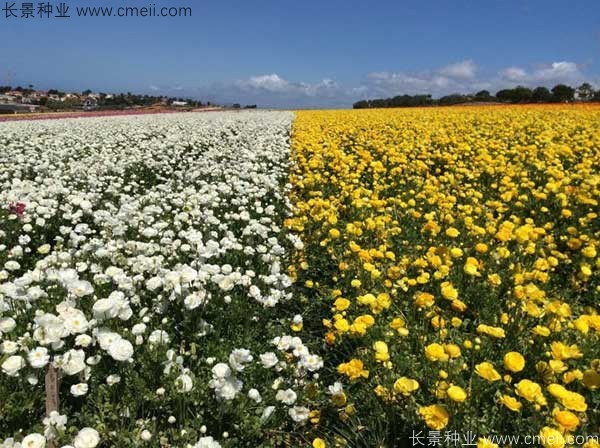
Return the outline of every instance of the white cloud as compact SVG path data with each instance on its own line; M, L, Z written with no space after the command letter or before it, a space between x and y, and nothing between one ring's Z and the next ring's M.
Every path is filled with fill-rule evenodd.
M600 81L585 73L584 67L574 62L562 61L531 67L509 66L495 73L481 69L470 58L451 64L418 72L399 71L395 72L384 71L368 73L361 82L349 85L340 85L335 79L327 78L312 82L291 80L277 73L258 74L238 81L207 84L190 89L185 89L186 94L207 101L225 103L257 104L261 107L287 107L292 108L315 107L350 107L353 102L363 99L384 98L407 94L431 94L436 97L454 93L474 93L480 90L489 90L492 94L503 88L513 87L519 84L534 87L540 85L551 87L558 83L566 83L575 86L587 79L591 83ZM179 86L159 89L166 92L179 90Z
M505 69L500 72L500 77L509 81L519 82L525 80L527 76L527 71L519 67L510 67Z
M288 90L290 86L289 82L285 80L276 74L269 74L267 75L256 76L244 81L238 81L238 85L242 88L252 90L250 89L254 89L265 90L271 92L280 92Z
M472 60L468 59L430 70L415 73L407 72L376 72L368 74L366 83L369 88L381 96L393 96L403 94L419 94L430 93L434 95L441 95L447 93L469 91L469 83L474 82L477 69L476 65Z
M585 80L584 74L581 68L577 63L564 61L561 61L539 66L530 71L520 67L510 67L499 72L499 76L502 81L515 82L521 83L527 85L547 85L561 83L567 83L576 84Z
M464 79L472 79L475 77L476 69L477 68L475 64L472 60L465 60L457 63L450 64L438 70L441 75L446 76L451 78Z

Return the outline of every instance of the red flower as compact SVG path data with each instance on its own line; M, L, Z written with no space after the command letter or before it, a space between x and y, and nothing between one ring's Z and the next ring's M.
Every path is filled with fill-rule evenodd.
M18 217L22 217L24 213L26 206L25 204L21 202L15 202L17 203L12 202L14 203L10 203L8 207L11 212L16 214Z

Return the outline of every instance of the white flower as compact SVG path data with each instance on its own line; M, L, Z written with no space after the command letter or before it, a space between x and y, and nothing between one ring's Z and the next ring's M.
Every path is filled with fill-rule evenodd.
M19 350L19 346L16 342L9 340L4 340L0 346L0 353L3 354L7 355L11 355L15 353Z
M160 287L163 283L161 278L159 277L153 277L146 282L146 288L150 290L151 291L153 291Z
M0 333L6 333L10 332L15 329L16 325L16 321L11 317L3 317L5 318L0 318Z
M262 400L261 396L258 390L253 388L248 391L248 396L249 398L257 403L260 403Z
M20 264L17 261L11 260L9 261L8 261L4 264L4 268L9 271L14 271L19 269L20 268Z
M133 355L134 351L133 346L128 340L124 339L117 339L111 343L107 350L110 356L114 359L118 361L128 361Z
M121 377L119 375L115 374L112 374L106 377L106 383L110 386L117 384L121 381Z
M308 408L300 406L295 406L291 408L290 408L288 412L289 415L292 419L293 420L298 423L306 421L308 419L310 411Z
M297 394L291 389L288 389L284 390L278 390L275 399L284 403L285 404L290 405L294 404L297 398Z
M15 377L19 375L19 371L24 368L26 364L24 359L20 356L15 355L9 357L2 363L1 368L4 373L9 376Z
M50 360L50 356L48 354L48 350L44 347L37 347L37 348L29 352L28 357L29 364L34 368L42 368L46 366Z
M135 325L134 325L131 330L131 333L134 335L142 335L146 330L146 325L142 323L140 323Z
M312 372L319 370L323 367L323 362L322 358L317 355L311 354L303 356L302 357L299 363L300 366Z
M192 310L196 308L205 303L206 294L205 291L197 291L187 296L184 300L184 304L187 309Z
M140 438L144 441L150 441L152 438L152 434L151 432L147 430L143 430L140 435Z
M42 435L37 433L33 433L26 436L23 440L21 444L23 448L46 448L46 438Z
M71 386L70 391L71 394L76 397L82 396L88 393L89 388L88 384L84 383L79 383Z
M230 376L231 374L231 370L229 366L227 364L223 363L217 363L212 369L213 376L217 378L225 378Z
M194 448L221 448L221 445L210 436L206 437L203 437L199 439L197 443L192 447Z
M167 332L163 330L154 330L150 335L148 339L149 343L153 345L165 344L166 346L170 340L169 336Z
M74 295L79 298L89 295L93 294L94 290L90 282L82 280L78 280L73 282L69 285L69 291Z
M275 406L267 406L263 411L260 419L262 423L266 422L268 420L275 410Z
M78 334L87 331L89 324L83 312L79 310L75 309L71 309L64 318L64 327L68 330L70 334Z
M278 359L275 353L271 352L266 352L268 353L261 354L260 357L261 362L264 368L269 368L273 367L278 363Z
M83 350L76 350L72 349L63 355L59 360L59 364L61 368L66 375L74 375L80 372L85 369L85 354Z
M75 337L75 344L76 346L80 346L85 348L89 346L92 342L92 338L89 335L85 334L81 334Z
M96 430L92 428L87 427L80 430L74 439L73 444L75 448L95 448L99 444L100 440L99 434Z
M244 364L252 361L253 359L252 355L251 355L249 350L245 349L234 349L231 353L229 357L229 363L232 368L238 372L244 370Z
M187 374L183 374L176 378L175 383L178 391L184 393L186 393L192 390L193 386L193 382L191 377Z
M116 317L118 313L118 310L115 302L109 298L104 299L100 299L95 302L92 308L93 312L95 318L100 320L109 319Z

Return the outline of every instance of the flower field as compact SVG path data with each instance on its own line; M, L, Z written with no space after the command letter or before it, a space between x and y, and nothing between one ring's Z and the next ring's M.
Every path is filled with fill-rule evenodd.
M598 441L574 442L576 436L600 436L600 207L600 106L518 106L346 111L259 112L158 115L3 123L0 131L0 448L75 447L402 447L416 432L439 438L439 446L460 446L445 437L453 431L474 433L478 448L508 445L494 442L493 434L529 434L539 436L538 446L599 448ZM50 384L56 386L57 408L46 413ZM59 381L49 381L46 374L55 373Z

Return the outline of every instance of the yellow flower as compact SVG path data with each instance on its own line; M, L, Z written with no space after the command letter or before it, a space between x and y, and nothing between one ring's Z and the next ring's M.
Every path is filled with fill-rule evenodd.
M545 426L539 433L540 442L544 448L563 448L566 442L562 434L557 429Z
M487 438L479 438L477 443L476 448L499 448L499 446Z
M401 377L394 382L393 388L395 392L404 395L409 395L415 391L419 388L419 384L416 380L405 377Z
M426 425L431 429L436 430L440 430L444 428L448 425L449 419L449 414L443 406L437 404L424 407L420 407L418 411L420 415L425 421Z
M373 344L373 348L375 352L375 357L376 361L380 362L384 362L389 360L390 358L387 344L383 341L377 341Z
M337 369L340 374L344 374L350 378L351 380L355 380L361 378L368 378L370 372L364 369L364 365L362 361L357 359L353 359L348 362L340 364Z
M351 303L348 299L342 298L340 297L335 300L334 305L336 310L339 311L343 311L349 308L349 307Z
M452 358L457 358L461 356L461 350L459 346L455 344L444 344L444 349L448 355Z
M500 374L497 372L492 364L488 362L483 362L475 366L475 372L481 377L491 382L499 381L501 378Z
M480 324L477 328L477 332L479 333L486 334L493 337L499 338L503 338L505 337L505 333L504 329L497 327L489 326L484 324Z
M312 443L313 448L326 448L326 443L323 439L319 438L315 438Z
M463 269L465 273L471 276L480 276L481 274L479 271L479 264L478 260L472 257L468 257L466 261Z
M508 352L504 357L504 365L506 369L516 373L522 371L525 365L525 359L520 353L516 352Z
M454 401L460 403L464 402L467 398L467 394L465 390L458 386L453 385L448 388L446 392L449 398Z
M448 361L449 357L445 351L443 346L437 343L432 343L425 348L425 354L427 358L431 361L441 361L443 362Z
M580 422L578 417L573 412L561 410L557 410L554 414L554 418L556 423L562 428L567 431L573 431L579 426Z
M460 231L453 227L451 227L446 230L446 235L451 238L455 238L459 236L460 235Z
M342 318L335 321L334 326L340 333L343 333L349 331L350 327L350 326L347 320L343 318Z
M505 407L512 411L517 412L521 410L522 406L521 402L520 402L515 398L506 394L501 396L500 401Z
M448 300L456 300L458 297L458 292L456 288L454 287L452 283L448 282L443 282L441 285L441 293L444 298Z
M421 308L425 307L429 307L433 306L434 302L434 297L431 293L421 292L417 294L416 295L414 300L416 305Z
M581 358L583 355L576 344L569 346L566 345L561 342L556 341L551 343L551 349L552 355L554 359L562 360L575 359Z
M544 396L543 396L541 387L539 384L528 379L523 379L516 384L516 394L530 402L535 402L541 405L546 403Z

